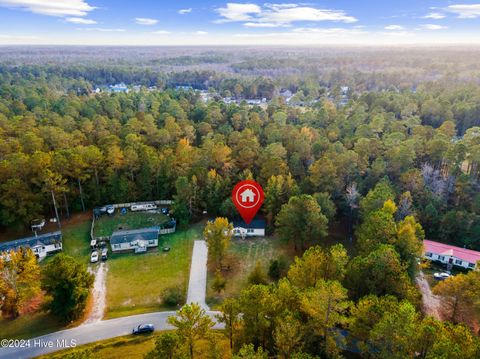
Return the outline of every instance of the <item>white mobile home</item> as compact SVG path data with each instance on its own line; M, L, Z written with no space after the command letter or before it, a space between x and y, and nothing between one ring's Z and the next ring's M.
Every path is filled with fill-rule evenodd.
M160 230L159 226L133 230L122 230L113 232L110 241L111 247L113 252L129 251L133 250L135 253L139 253L146 252L148 248L157 247L158 245L158 238Z
M233 220L233 228L234 226L233 232L234 236L242 237L261 236L261 237L265 236L265 229L266 227L265 220L261 219L254 219L248 224L241 220Z
M12 250L16 251L20 248L30 248L39 260L41 260L46 257L46 256L57 252L62 251L62 231L57 231L55 232L47 233L36 236L30 237L2 243L0 243L0 254L4 255Z

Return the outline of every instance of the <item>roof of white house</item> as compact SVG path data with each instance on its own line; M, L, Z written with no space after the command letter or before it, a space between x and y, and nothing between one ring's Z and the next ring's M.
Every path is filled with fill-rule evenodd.
M439 255L452 256L461 259L470 263L475 263L480 260L480 252L463 248L450 245L442 243L429 240L423 240L425 253L426 252L434 253Z
M0 252L12 250L17 250L21 247L28 248L45 245L49 245L61 242L62 240L62 231L57 231L53 232L41 234L35 237L35 236L19 239L7 242L0 243Z
M109 243L114 244L127 243L139 240L151 240L158 239L159 232L161 227L155 226L156 227L151 227L139 229L131 230L121 230L113 232Z
M255 218L248 224L242 220L233 220L233 224L234 228L256 229L265 229L266 226L265 219Z

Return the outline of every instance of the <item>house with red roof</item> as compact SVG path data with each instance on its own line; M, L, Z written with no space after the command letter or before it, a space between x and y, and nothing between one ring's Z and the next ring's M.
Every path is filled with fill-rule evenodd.
M445 264L449 264L469 269L480 269L480 252L433 241L428 240L424 240L424 256L426 259L438 261Z

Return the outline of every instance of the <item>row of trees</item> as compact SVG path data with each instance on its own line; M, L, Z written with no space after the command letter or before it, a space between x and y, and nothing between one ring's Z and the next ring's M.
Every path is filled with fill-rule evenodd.
M34 254L30 249L21 248L17 251L11 251L0 257L0 312L2 316L14 318L23 313L38 296L46 295L45 308L62 320L68 322L80 318L85 309L89 291L93 284L93 275L87 272L86 267L73 258L62 254L56 255L49 263L41 268Z
M409 300L400 298L394 290L389 291L373 290L358 299L354 300L342 283L348 283L353 269L349 267L349 259L342 245L336 245L326 250L318 246L310 247L301 258L297 258L290 268L286 277L271 285L255 284L242 291L238 298L231 298L224 301L217 319L225 325L223 332L228 343L233 358L267 358L273 356L281 358L300 358L339 357L343 351L359 351L364 357L379 358L477 358L480 353L480 341L462 321L443 322L430 317L423 317ZM178 330L162 334L157 338L155 348L145 358L193 358L197 356L216 358L224 357L226 350L212 329L214 322L197 304L185 305L174 317L167 321ZM456 315L468 309L470 315L477 309L480 297L478 286L480 276L479 272L469 272L449 279L438 286L438 292L452 306L450 312ZM377 276L370 272L373 281L377 280L378 284L385 280L393 284L397 278Z
M400 94L367 94L340 111L327 101L303 112L274 101L267 110L214 102L204 105L191 93L148 93L95 96L56 96L47 89L12 86L4 88L5 95L0 102L0 168L1 190L0 201L1 221L4 226L28 225L30 220L53 211L53 195L63 215L102 203L169 197L176 197L178 216L183 223L199 217L204 210L213 215L231 216L234 209L229 197L232 184L239 179L254 178L264 186L266 194L264 209L272 227L282 206L293 195L303 193L312 195L319 201L325 215L331 219L345 216L354 224L359 199L384 178L388 178L395 200L407 193L401 200L427 226L427 237L453 241L460 245L477 246L479 222L477 154L479 145L476 127L469 129L462 140L455 140L455 123L446 120L438 129L423 125L415 112L397 111L393 102L403 99ZM353 188L351 199L347 192Z

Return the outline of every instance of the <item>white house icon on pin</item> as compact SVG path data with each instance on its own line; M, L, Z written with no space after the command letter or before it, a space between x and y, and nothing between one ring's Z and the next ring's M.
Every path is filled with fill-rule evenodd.
M251 203L255 202L255 196L258 194L254 193L251 189L246 189L240 194L241 198L241 202L245 203L249 202Z

